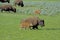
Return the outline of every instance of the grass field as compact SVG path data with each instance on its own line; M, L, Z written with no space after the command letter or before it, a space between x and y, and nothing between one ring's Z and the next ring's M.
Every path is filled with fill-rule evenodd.
M24 0L25 2L24 3L25 3L25 7L22 8L17 6L15 7L17 8L17 13L13 13L12 11L10 14L9 12L0 12L0 40L60 40L60 3L59 2L52 2L52 3L51 2L48 4L48 2L44 2L42 0L41 5L39 5L39 2L35 5L35 4L30 4L30 5L27 4L26 6L26 1L28 1L28 0ZM19 25L20 25L20 21L21 21L21 19L29 17L29 16L38 16L40 18L45 20L45 26L42 28L39 26L39 30L29 30L27 29L27 30L21 30ZM36 9L41 9L42 12L41 15L35 15L35 14L32 14L34 10L36 10ZM48 7L48 9L45 11L46 7ZM40 1L40 0L37 0L37 1ZM27 2L28 4L29 2ZM47 6L46 4L48 4ZM29 0L32 1L32 0ZM57 5L57 4L59 4ZM51 6L51 5L53 5ZM56 9L56 8L58 8ZM44 9L42 10L42 9ZM34 1L34 0L33 1ZM46 1L47 1L47 0ZM48 1L49 1L49 0ZM54 1L54 0L53 1ZM56 0L55 1L56 1ZM43 2L43 3L42 3ZM45 3L45 4L44 4ZM55 4L56 3L56 4ZM49 4L50 4L50 5ZM32 5L32 6L31 6ZM48 6L49 5L49 6ZM46 13L45 13L46 12ZM31 13L31 14L30 13Z

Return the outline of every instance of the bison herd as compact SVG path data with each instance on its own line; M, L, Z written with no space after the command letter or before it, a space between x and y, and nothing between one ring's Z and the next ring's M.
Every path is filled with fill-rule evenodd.
M24 5L22 0L15 0L14 3L16 5L23 7ZM5 3L6 2L10 3L10 0L0 0L0 2Z
M30 28L34 29L38 29L39 24L42 28L43 27L45 26L44 21L45 20L43 20L38 17L34 16L35 17L29 17L25 19L23 19L20 23L20 27L26 29L27 28L32 29ZM10 12L11 11L15 13L16 13L16 8L11 5L1 5L0 8L1 12L5 11L9 11ZM22 0L16 0L14 1L15 7L17 5L23 7L24 5ZM5 2L11 3L10 2L10 0L0 0L0 2L4 3ZM40 10L36 10L35 12L36 14L40 14Z
M6 4L4 4L0 6L1 13L3 11L9 11L10 12L11 11L16 12L16 7L15 9L12 5ZM17 5L23 7L24 5L22 0L15 0L14 3L15 7ZM10 0L0 0L0 2L5 3L6 2L10 3Z

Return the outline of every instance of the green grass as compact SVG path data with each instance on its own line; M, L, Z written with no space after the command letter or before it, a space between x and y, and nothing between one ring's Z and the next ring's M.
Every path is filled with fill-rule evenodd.
M40 25L39 28L41 30L20 30L20 26L19 25L22 18L25 18L33 15L29 15L25 14L26 15L20 14L13 14L6 12L8 13L0 13L0 40L60 40L60 18L59 20L60 17L60 13L59 15L51 16L41 15L37 15L38 17L45 20L45 27L44 28L40 28ZM34 16L35 16L35 15L34 14Z
M53 12L51 16L48 11L48 13L47 15L43 15L42 13L41 15L34 15L34 14L29 14L29 12L27 11L27 9L30 11L32 9L32 10L36 8L36 9L41 9L41 8L39 8L40 6L38 7L36 6L36 7L29 7L29 6L26 6L22 8L21 7L16 7L17 8L17 13L13 13L12 11L10 14L9 12L4 12L2 13L2 12L0 12L0 40L60 40L60 14L59 14L60 12L56 12L55 16ZM38 26L39 27L39 30L28 30L28 29L27 30L22 30L20 29L20 21L21 21L21 19L29 17L29 16L38 16L39 18L44 19L45 22L45 26L42 28L40 26ZM59 0L46 0L46 1L59 1ZM21 14L21 12L19 11L24 10L24 12L22 12L23 14ZM32 0L24 0L24 1L32 1ZM45 6L41 7L44 8ZM33 1L36 1L36 0L33 0ZM57 10L60 9L60 7ZM26 11L26 14L25 14L25 11ZM54 5L53 7L55 7ZM50 8L48 10L49 11ZM35 6L35 5L32 5ZM18 10L20 10L18 11ZM40 0L39 0L40 1ZM45 1L45 0L44 1ZM44 5L44 4L43 4ZM48 5L47 6L48 6ZM25 9L25 10L24 9ZM43 10L44 10L44 9ZM32 13L32 12L31 12Z

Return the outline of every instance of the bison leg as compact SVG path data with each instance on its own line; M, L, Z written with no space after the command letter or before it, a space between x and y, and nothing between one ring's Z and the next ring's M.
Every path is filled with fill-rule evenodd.
M33 29L38 29L38 27L37 26L33 26L32 30Z
M31 26L29 28L31 31Z
M37 29L38 29L38 27L34 27Z
M35 29L34 25L32 29Z

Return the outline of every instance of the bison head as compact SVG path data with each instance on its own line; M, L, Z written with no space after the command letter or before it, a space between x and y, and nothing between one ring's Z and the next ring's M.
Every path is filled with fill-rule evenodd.
M12 8L11 10L16 13L16 8Z
M15 7L17 5L23 7L24 5L22 0L15 0Z
M25 6L24 5L22 0L20 3L21 7Z
M45 26L44 21L45 20L40 20L39 23L40 26L43 27Z

